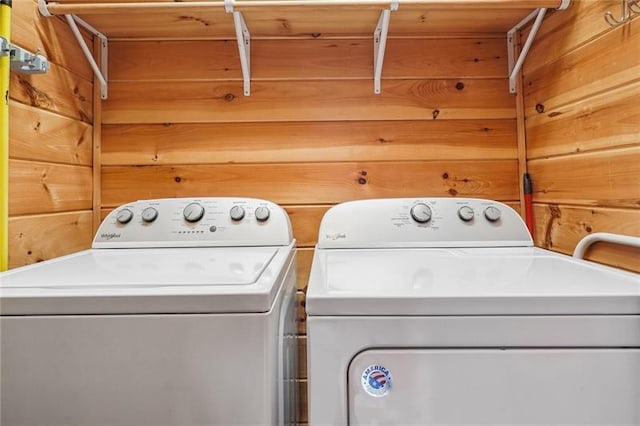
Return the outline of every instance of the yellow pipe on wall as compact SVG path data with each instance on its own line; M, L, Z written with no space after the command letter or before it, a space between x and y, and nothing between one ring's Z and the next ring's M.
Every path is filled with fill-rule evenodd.
M3 99L0 99L0 272L8 269L8 209L9 175L8 170L9 160L9 107L8 103L9 99L10 59L10 55L2 55L0 58L0 95ZM11 13L11 0L0 0L0 36L10 42Z

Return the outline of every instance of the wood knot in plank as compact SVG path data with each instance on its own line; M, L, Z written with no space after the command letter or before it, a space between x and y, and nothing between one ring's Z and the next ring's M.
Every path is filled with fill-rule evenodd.
M361 185L366 185L368 182L367 176L368 172L366 170L362 170L360 171L360 175L358 178L358 183Z
M462 82L457 82L455 86L456 89L460 91L464 89L465 88L465 84Z
M183 179L179 176L176 176L174 179L174 180L176 183L180 183L182 180Z
M434 120L439 116L440 112L440 110L438 109L436 109L432 111L432 116Z
M448 191L451 196L457 196L458 192L455 188L450 188Z
M28 80L21 76L19 76L19 83L22 88L24 93L29 99L32 106L41 107L51 108L55 105L53 99L44 92L38 89L29 82Z
M545 109L544 105L540 103L539 103L535 105L535 108L538 113L544 113Z
M224 96L225 101L230 102L231 102L235 99L235 95L231 93L229 93Z
M210 26L212 22L203 19L201 18L193 17L195 16L181 15L183 16L179 16L178 20L180 21L193 22L200 24L204 26Z

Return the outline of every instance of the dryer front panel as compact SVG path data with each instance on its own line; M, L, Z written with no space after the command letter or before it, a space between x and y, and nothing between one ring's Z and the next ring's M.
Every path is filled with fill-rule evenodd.
M350 425L507 425L522 424L549 425L568 424L619 425L640 424L640 349L499 349L373 349L362 352L353 359L348 370L348 408Z

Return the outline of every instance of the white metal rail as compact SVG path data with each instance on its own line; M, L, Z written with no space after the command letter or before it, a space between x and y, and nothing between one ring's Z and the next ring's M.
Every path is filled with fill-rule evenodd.
M604 233L597 233L591 234L583 238L577 245L573 253L573 257L576 258L583 259L586 252L591 245L598 242L604 242L640 248L640 237L636 237L624 235L602 232Z

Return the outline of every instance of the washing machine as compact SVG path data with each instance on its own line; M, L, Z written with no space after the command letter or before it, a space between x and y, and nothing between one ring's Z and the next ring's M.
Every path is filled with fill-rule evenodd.
M366 200L344 203L330 209L322 219L307 292L308 376L309 425L640 425L640 275L611 268L534 247L526 226L516 212L505 204L489 200L448 198Z
M132 202L116 209L101 223L90 250L12 270L0 275L1 421L2 426L71 425L155 426L166 425L283 425L295 423L296 402L295 383L296 359L295 328L295 243L286 211L269 201L245 198L200 198L196 199L161 199Z

